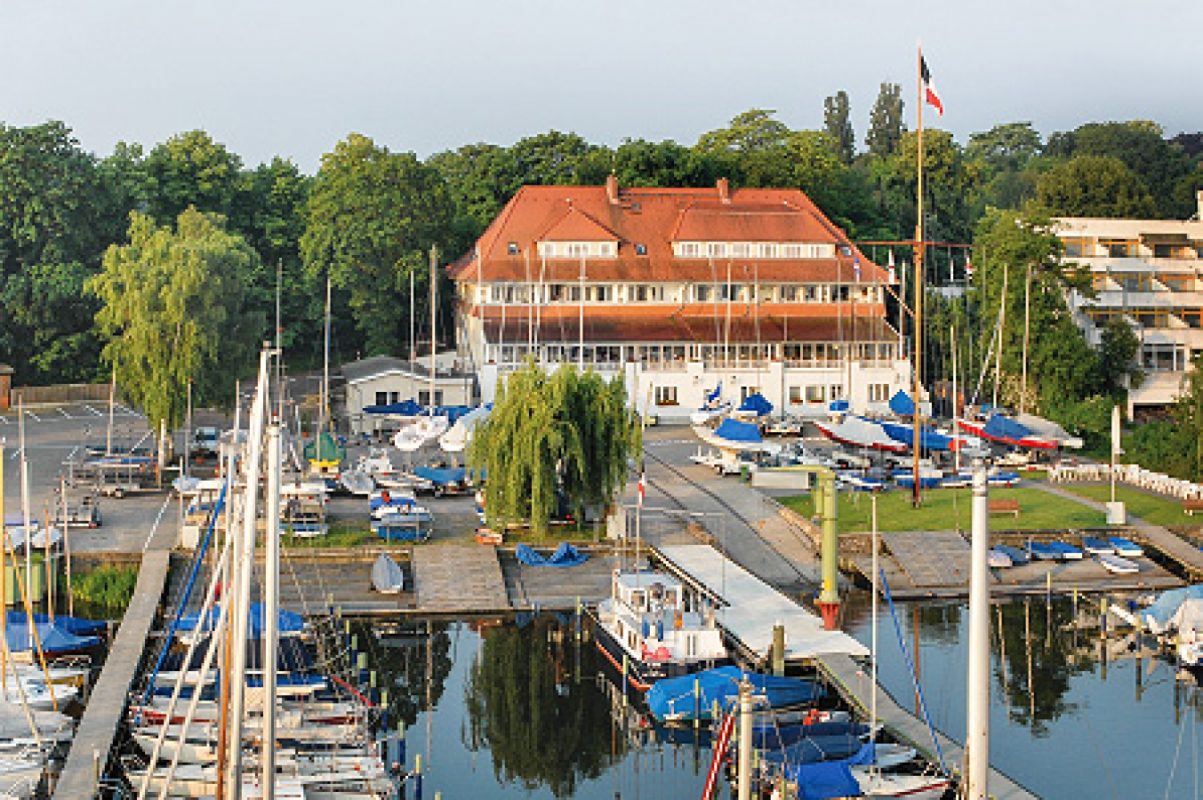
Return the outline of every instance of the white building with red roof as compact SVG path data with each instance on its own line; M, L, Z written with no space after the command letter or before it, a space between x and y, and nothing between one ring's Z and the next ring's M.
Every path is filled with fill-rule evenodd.
M737 404L750 393L761 392L781 413L823 415L832 401L847 400L855 412L885 412L892 393L910 387L911 371L898 334L886 318L887 272L869 260L799 189L730 189L725 179L712 188L621 188L613 177L603 186L524 186L514 196L467 254L449 268L458 294L462 354L478 367L483 401L491 401L498 379L530 358L550 367L566 362L626 376L634 405L664 419L685 419L720 384L723 398Z

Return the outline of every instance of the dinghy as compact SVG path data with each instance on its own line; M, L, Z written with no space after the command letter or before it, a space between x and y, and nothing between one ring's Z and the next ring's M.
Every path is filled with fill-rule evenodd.
M1088 554L1096 556L1115 554L1115 548L1109 540L1097 537L1089 536L1084 536L1082 540L1082 548Z
M990 568L1008 568L1013 566L1012 558L1007 553L1003 552L997 548L991 548L988 553L988 564Z
M1096 557L1100 564L1109 572L1113 574L1135 574L1139 572L1139 566L1134 562L1115 554L1107 553L1101 553L1096 555Z
M390 556L382 553L377 559L371 570L371 579L374 590L383 594L396 594L402 592L404 585L404 575L400 566Z
M1126 557L1139 557L1143 555L1143 549L1138 545L1130 540L1123 537L1114 536L1109 538L1116 554Z
M1029 556L1027 552L1020 548L1009 545L1000 544L995 546L991 549L1007 556L1010 560L1012 566L1019 566L1029 563Z

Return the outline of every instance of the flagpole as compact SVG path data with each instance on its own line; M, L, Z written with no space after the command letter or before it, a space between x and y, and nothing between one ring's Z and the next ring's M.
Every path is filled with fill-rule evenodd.
M920 479L920 413L923 316L924 253L923 165L924 159L923 136L923 114L924 94L922 70L922 51L920 46L918 50L917 73L917 213L915 234L914 268L914 302L913 379L912 383L914 408L913 423L913 480L912 501L913 507L918 508L921 504Z

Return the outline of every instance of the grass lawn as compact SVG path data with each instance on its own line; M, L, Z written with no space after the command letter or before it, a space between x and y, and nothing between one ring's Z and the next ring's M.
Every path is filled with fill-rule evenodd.
M340 521L330 522L328 533L324 536L300 538L285 534L280 538L284 548L324 548L355 547L367 544L379 544L383 541L371 531L366 522Z
M1194 524L1195 518L1183 513L1181 501L1161 497L1144 492L1130 486L1116 485L1116 499L1125 503L1128 513L1153 524L1165 526L1177 526ZM1060 487L1080 496L1103 502L1109 501L1111 497L1109 484L1064 484Z
M881 531L970 529L971 525L971 489L940 489L924 492L922 507L912 508L910 491L893 490L878 495L878 526ZM998 529L1065 529L1102 526L1105 521L1103 514L1073 502L1030 488L991 488L990 499L1017 499L1021 507L1021 515L991 514L991 526ZM841 532L860 532L870 530L871 501L868 493L840 493L839 498L839 523ZM781 499L783 504L807 516L813 516L813 503L809 494Z

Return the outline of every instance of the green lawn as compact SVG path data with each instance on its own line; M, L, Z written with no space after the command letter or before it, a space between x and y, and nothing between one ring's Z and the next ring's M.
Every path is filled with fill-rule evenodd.
M338 520L330 523L328 533L323 536L307 537L294 537L285 533L280 539L285 548L322 548L355 547L371 543L379 544L383 541L372 532L366 522Z
M959 489L940 489L924 492L922 506L918 509L912 508L910 491L894 490L878 495L878 526L880 531L923 530L968 530L971 526L971 488ZM994 529L1066 529L1102 526L1105 521L1103 514L1068 500L1032 488L991 488L991 499L1017 499L1022 510L1018 518L1008 514L991 514L991 524ZM839 497L840 531L850 533L870 530L871 499L867 493L841 493ZM781 499L783 504L807 516L813 516L813 503L809 494Z
M1152 495L1129 486L1116 485L1116 499L1125 503L1128 513L1156 525L1168 526L1193 524L1196 519L1183 513L1181 501ZM1064 484L1060 487L1080 496L1103 502L1109 501L1111 497L1109 484Z

